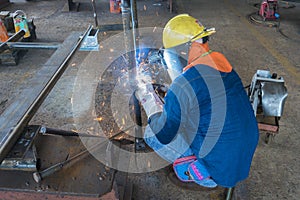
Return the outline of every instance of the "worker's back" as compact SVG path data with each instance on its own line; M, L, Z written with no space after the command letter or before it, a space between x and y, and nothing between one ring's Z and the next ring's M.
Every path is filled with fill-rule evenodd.
M188 104L185 110L181 109L181 118L185 118L184 122L187 129L184 134L189 134L189 138L193 152L203 163L217 184L228 187L234 186L236 182L247 178L249 171L252 159L258 140L258 132L257 123L250 103L241 81L237 73L233 70L228 73L220 72L206 65L196 65L188 70L174 81L174 86L181 86L181 90L186 91L186 95L189 100L183 100ZM196 130L195 125L198 125L196 136L190 131ZM184 82L189 84L180 84L180 82ZM183 103L178 103L182 106Z

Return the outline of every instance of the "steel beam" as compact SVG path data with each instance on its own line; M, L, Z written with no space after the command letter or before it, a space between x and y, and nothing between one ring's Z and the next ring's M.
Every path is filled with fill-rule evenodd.
M89 26L81 38L79 33L71 35L67 38L59 49L57 49L51 57L38 72L34 78L28 81L33 86L24 90L16 99L4 112L0 117L0 163L3 161L13 146L20 136L23 130L27 125L50 92L63 73L67 67L67 63L75 52L79 47L82 41L90 30L91 30L92 26Z

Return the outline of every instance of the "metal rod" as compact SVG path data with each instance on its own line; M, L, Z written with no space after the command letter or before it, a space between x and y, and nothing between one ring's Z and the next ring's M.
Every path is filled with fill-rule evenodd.
M66 65L74 53L79 47L81 43L85 37L90 31L92 27L91 24L82 36L84 37L80 37L77 43L73 48L70 53L60 65L58 69L45 86L40 93L35 99L28 109L19 121L12 129L6 139L6 143L1 146L0 147L0 164L19 137L22 132L22 131L27 125L43 102L48 95L65 70L67 66Z
M96 135L92 135L84 133L80 133L73 131L62 130L58 129L50 128L43 126L42 125L39 131L42 135L52 135L69 136L86 137L92 137L105 138L107 137ZM125 132L134 126L131 126L127 128L121 131ZM111 136L114 137L116 137L116 135ZM119 133L120 132L116 133L119 134Z
M90 151L92 151L97 147L99 148L101 144L96 144L89 150L87 150L87 149L64 161L63 161L51 166L48 168L40 172L34 172L33 175L34 180L38 183L39 183L45 178L64 168L65 168L74 164L78 161L83 159L88 156Z
M97 15L96 7L95 0L92 0L93 13L94 17L95 23L96 28L98 28L98 24Z
M136 0L130 0L132 29L133 45L134 52L133 65L131 70L130 71L131 75L130 78L132 79L136 79L137 73L137 61L136 63L137 55L137 50L139 47L138 41L139 35L138 26L138 22L137 7ZM136 134L135 143L135 150L137 151L145 149L145 143L143 139L142 124L141 110L139 102L136 98L133 98L134 114L135 121L137 125L135 129L135 136Z
M88 134L84 133L79 133L74 131L68 130L64 130L52 128L47 127L43 126L40 129L39 133L41 133L43 135L51 135L66 136L83 137L93 137L104 138L103 136L93 135Z
M133 46L136 54L137 45L137 39L138 35L137 31L138 25L137 13L137 9L136 0L130 0L130 4L131 18L132 26L133 42ZM135 59L136 57L136 56L135 54Z
M55 49L60 48L58 47L62 44L56 43L43 43L27 42L8 42L7 44L10 48L21 49Z
M124 35L125 49L126 51L129 50L129 47L128 47L131 42L131 40L130 40L132 36L128 35L128 33L130 29L130 11L128 3L126 0L121 0L121 4L122 18L123 27Z
M128 66L129 82L134 84L137 74L136 69L137 71L137 64L136 60L137 56L137 35L138 33L136 28L138 27L137 21L136 0L122 0L122 15L124 31L124 38L125 48L127 53L125 56ZM144 149L145 145L141 135L143 135L141 125L142 127L142 122L140 104L136 98L132 98L131 102L134 108L134 119L136 124L135 133L135 150L140 150ZM130 29L130 20L131 22L131 32ZM129 4L130 2L130 8ZM131 86L134 87L136 86Z
M132 27L134 28L138 28L138 22L137 9L137 5L136 0L130 0L131 11L132 21Z
M81 152L66 160L58 163L47 168L40 172L34 172L33 175L34 180L38 183L39 183L45 178L49 176L62 169L70 167L79 161L87 157L91 153L95 151L101 147L103 147L104 144L106 144L107 140L97 143L90 148L82 151ZM107 139L110 141L111 141L118 136L128 130L132 128L134 126L131 126L127 128L121 131L120 131L109 138Z
M124 32L124 42L126 54L124 56L126 60L128 69L129 71L129 79L131 80L135 79L135 72L134 72L136 69L135 55L134 51L133 53L130 51L134 50L134 40L132 32L130 25L131 18L130 14L130 9L128 3L130 2L123 0L121 2L122 15L122 19Z

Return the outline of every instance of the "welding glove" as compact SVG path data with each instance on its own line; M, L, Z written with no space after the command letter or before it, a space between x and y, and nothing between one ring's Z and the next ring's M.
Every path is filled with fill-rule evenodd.
M145 111L148 118L157 113L162 112L163 108L163 103L155 92L152 85L151 78L150 76L140 74L138 78L137 79L138 81L137 90L135 91L135 95L143 107Z

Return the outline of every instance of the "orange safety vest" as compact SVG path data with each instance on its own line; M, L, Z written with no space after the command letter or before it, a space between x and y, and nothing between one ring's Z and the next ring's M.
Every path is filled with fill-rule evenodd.
M193 42L189 52L188 65L182 70L185 71L194 66L199 64L203 64L211 67L221 72L227 72L227 73L232 71L232 67L228 60L227 60L223 54L216 52L211 51L209 48L208 43L202 44L197 42Z

